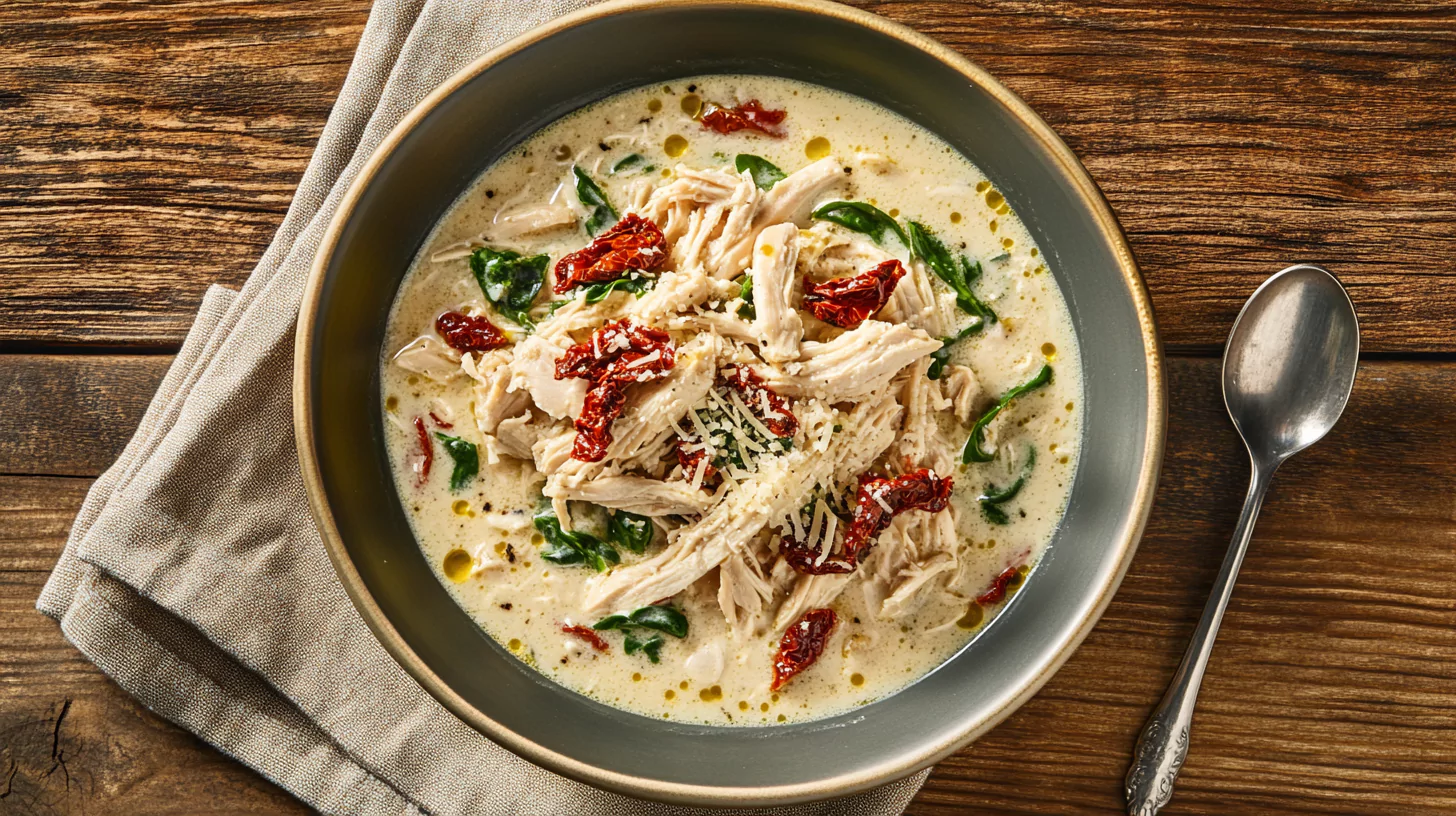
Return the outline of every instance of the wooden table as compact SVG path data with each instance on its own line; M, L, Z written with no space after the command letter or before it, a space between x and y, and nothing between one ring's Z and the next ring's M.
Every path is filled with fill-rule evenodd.
M1363 323L1366 353L1348 412L1330 438L1290 463L1276 481L1212 660L1177 795L1167 813L1456 813L1456 290L1456 9L1448 5L1351 0L1331 14L1322 0L1205 0L1185 5L1124 0L863 3L953 45L997 74L1047 119L1081 156L1122 220L1152 292L1168 354L1171 407L1167 458L1149 529L1120 593L1093 634L1043 692L991 734L936 769L911 813L1115 813L1133 737L1174 670L1220 561L1243 495L1247 466L1218 396L1218 351L1240 303L1265 276L1296 260L1326 264L1349 285ZM281 219L345 73L368 10L367 0L119 2L10 0L0 8L0 593L0 814L298 813L306 809L262 778L140 707L72 649L32 606L88 486L127 440L210 282L241 285Z

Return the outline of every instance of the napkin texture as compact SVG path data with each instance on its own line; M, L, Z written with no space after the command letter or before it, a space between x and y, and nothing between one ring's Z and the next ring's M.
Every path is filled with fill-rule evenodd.
M378 143L419 100L478 55L562 13L592 4L586 0L379 0L371 14L343 88L279 232L240 292L210 287L190 332L135 435L83 504L60 560L37 603L79 650L146 706L250 766L320 811L341 814L671 814L703 812L625 798L559 777L496 746L448 712L399 667L368 630L335 577L309 511L292 435L291 389L295 319L312 258L342 194ZM797 814L899 814L925 779L924 773L848 799L800 807L742 812Z

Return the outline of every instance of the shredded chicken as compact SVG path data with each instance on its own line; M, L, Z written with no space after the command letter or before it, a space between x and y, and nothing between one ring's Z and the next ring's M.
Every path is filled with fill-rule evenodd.
M448 382L461 375L461 355L433 337L420 337L399 350L392 359L393 363L408 371L419 374L434 382Z
M496 240L507 240L576 224L578 215L572 208L563 204L546 205L498 213L493 219L490 237Z
M798 169L764 192L746 171L676 167L666 180L645 176L633 181L623 207L657 224L667 245L668 262L645 276L646 292L617 291L590 305L579 293L534 313L537 327L509 348L462 356L428 334L398 352L395 363L442 383L464 371L474 382L473 418L491 464L506 456L542 486L564 530L573 530L573 501L649 516L666 535L666 546L589 579L582 603L583 615L634 609L680 593L715 597L735 640L782 630L809 609L824 607L858 581L873 614L892 621L912 614L961 567L956 510L897 514L854 573L801 575L775 542L793 533L797 545L812 547L822 563L842 539L849 518L826 504L854 494L861 476L928 468L947 477L956 470L955 449L940 428L952 415L966 423L980 395L975 376L966 366L947 365L942 380L929 380L928 369L947 332L944 301L923 263L914 259L877 316L846 332L800 314L803 275L820 280L855 274L895 256L864 236L826 222L809 223L808 212L845 178L844 166L832 156ZM626 318L669 333L674 359L660 380L632 385L599 461L572 458L589 383L584 377L556 378L557 361L608 323ZM494 238L575 224L578 215L565 205L514 203L496 219ZM894 166L874 154L858 153L855 167L889 173ZM776 399L732 379L741 365ZM708 652L698 659L704 673L721 672L721 643L716 664ZM500 560L478 555L481 572L501 569ZM778 438L768 425L784 420L789 410L793 420ZM740 276L751 275L751 313ZM804 525L799 512L813 507L814 525Z
M756 316L753 333L760 339L760 348L763 358L772 364L797 360L804 327L795 307L800 294L797 266L798 253L797 246L798 228L791 222L768 227L759 234L753 251L752 290Z
M876 320L869 320L827 342L805 341L801 347L800 362L784 365L782 373L775 371L766 376L775 386L794 396L813 397L832 403L858 399L883 387L905 367L941 348L942 343L922 330Z

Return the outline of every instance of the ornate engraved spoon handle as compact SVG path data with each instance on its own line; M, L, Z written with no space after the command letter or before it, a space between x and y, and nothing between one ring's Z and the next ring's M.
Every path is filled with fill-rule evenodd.
M1171 799L1175 780L1186 758L1191 723L1198 693L1219 627L1231 594L1271 478L1276 465L1262 464L1255 459L1248 495L1231 543L1189 647L1164 696L1152 713L1139 737L1125 782L1126 800L1130 816L1154 816Z

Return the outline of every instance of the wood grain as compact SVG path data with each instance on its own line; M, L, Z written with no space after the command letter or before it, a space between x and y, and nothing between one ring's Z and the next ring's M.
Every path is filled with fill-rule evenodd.
M1364 324L1366 349L1387 352L1456 352L1456 293L1449 261L1456 249L1456 159L1450 101L1456 93L1456 9L1445 3L1358 1L1331 6L1316 0L1202 1L1176 4L1130 0L1009 0L1005 2L864 2L858 4L941 39L991 70L1044 116L1081 156L1122 220L1153 294L1165 342L1175 349L1207 352L1220 343L1242 300L1265 276L1295 261L1323 262L1349 283ZM0 193L9 239L0 243L0 348L37 351L75 343L168 348L177 346L208 282L241 283L277 226L342 79L367 11L368 0L286 3L195 0L166 4L26 2L0 4Z
M0 5L0 197L6 228L0 247L0 347L31 348L77 344L172 346L179 344L208 283L242 284L280 223L347 69L367 14L368 0L134 3L13 0Z
M1328 439L1292 460L1277 477L1221 634L1195 720L1191 752L1169 814L1401 814L1456 812L1456 614L1456 500L1447 487L1456 476L1456 462L1442 453L1456 446L1456 363L1365 362L1346 416ZM978 743L939 766L909 812L922 816L961 813L1111 814L1120 812L1120 783L1136 732L1173 672L1222 557L1246 485L1241 448L1221 409L1216 359L1173 359L1169 366L1171 403L1168 456L1149 528L1123 587L1088 640L1036 698ZM30 609L88 482L82 478L0 477L0 733L29 734L0 742L0 772L13 760L15 790L29 791L52 810L12 810L0 797L0 813L297 812L296 807L250 772L141 710L61 639L54 624ZM69 699L62 735L74 788L61 785L46 736ZM87 358L104 369L114 357Z
M0 414L0 474L95 475L115 460L134 430L171 361L171 356L0 355L0 403L8 408Z

